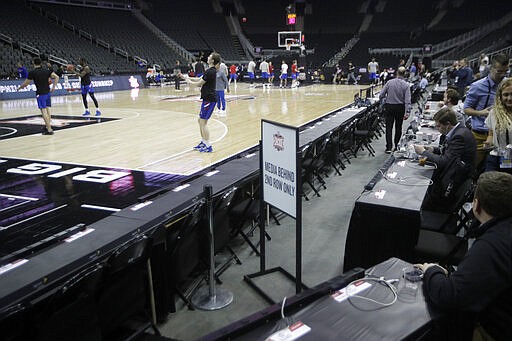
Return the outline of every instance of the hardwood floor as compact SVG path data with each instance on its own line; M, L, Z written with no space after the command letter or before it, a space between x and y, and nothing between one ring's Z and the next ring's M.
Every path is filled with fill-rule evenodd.
M227 95L227 117L212 116L208 123L214 153L199 153L191 148L200 141L197 119L200 105L198 88L183 87L183 91L178 92L169 86L96 94L103 117L119 119L111 121L59 130L52 137L36 134L0 140L0 157L7 157L57 162L178 174L190 174L209 166L257 144L260 138L260 120L263 118L295 126L302 125L352 102L354 94L360 90L358 86L316 84L292 89L280 89L276 87L266 90L260 88L249 88L248 84L242 82ZM28 116L40 114L34 98L25 100L4 101L0 110L0 119ZM81 117L83 110L81 98L78 94L52 98L52 115ZM95 108L89 98L89 104L92 114Z

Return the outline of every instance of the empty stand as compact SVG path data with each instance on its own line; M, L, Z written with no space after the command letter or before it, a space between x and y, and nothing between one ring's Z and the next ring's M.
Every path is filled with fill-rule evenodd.
M131 56L137 56L146 60L151 64L159 64L165 69L170 69L175 64L175 60L179 59L184 64L184 59L179 58L173 50L167 46L143 24L139 20L131 11L84 7L56 5L39 3L35 5L38 6L75 26L77 30L82 30L89 33L96 39L100 39L111 45L111 50L115 47L124 50Z

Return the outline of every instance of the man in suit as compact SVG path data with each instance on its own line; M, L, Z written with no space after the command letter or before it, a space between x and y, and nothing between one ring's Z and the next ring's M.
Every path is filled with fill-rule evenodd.
M450 167L455 167L454 160L464 165L466 178L472 173L475 167L476 151L476 142L470 130L458 122L454 111L447 107L438 111L434 116L435 124L437 129L442 134L439 147L426 147L422 145L414 145L415 150L418 155L436 164L437 168L433 178L434 183L430 187L422 207L430 210L441 211L450 210L450 205L446 205L452 201L445 196L444 189L440 186L444 186L443 181L443 177ZM453 192L455 192L457 188L452 188Z

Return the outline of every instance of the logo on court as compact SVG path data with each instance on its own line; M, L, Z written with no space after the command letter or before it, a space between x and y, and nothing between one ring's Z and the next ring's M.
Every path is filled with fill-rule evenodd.
M284 150L284 138L278 131L277 133L273 135L273 146L277 151L281 151Z
M0 140L5 139L41 133L41 129L44 125L44 119L39 115L34 115L30 116L26 116L14 118L0 119ZM51 125L57 130L83 126L116 120L118 118L108 118L104 117L98 118L86 118L79 116L71 116L53 115L51 121Z

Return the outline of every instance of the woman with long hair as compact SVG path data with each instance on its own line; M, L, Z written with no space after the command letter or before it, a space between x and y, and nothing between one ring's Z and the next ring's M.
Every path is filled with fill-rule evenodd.
M484 145L489 148L494 147L488 156L485 171L500 171L512 174L512 77L502 81L499 86L495 98L495 103L493 108L490 112L485 122L489 129L489 133Z

